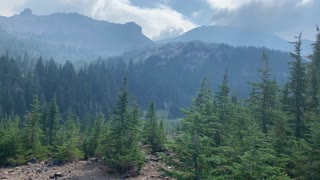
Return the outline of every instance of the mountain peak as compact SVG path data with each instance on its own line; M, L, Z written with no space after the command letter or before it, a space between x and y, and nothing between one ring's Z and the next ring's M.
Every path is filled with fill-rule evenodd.
M29 8L27 8L23 10L20 14L20 15L24 16L28 16L32 15L32 10Z

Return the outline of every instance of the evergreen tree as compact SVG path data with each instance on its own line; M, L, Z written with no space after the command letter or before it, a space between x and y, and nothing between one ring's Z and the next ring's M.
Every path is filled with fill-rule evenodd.
M163 149L163 137L160 137L164 135L163 134L161 131L160 126L157 119L155 112L154 102L153 102L149 105L146 116L146 120L143 131L144 141L145 144L150 145L152 153L154 153L158 151Z
M224 75L222 84L220 85L219 86L219 90L216 95L215 99L217 104L217 108L219 120L219 124L220 122L223 127L226 123L226 120L230 117L228 117L230 110L229 97L229 93L230 89L228 85L228 77L227 70ZM220 128L217 133L215 137L215 141L217 145L220 145L221 143L221 134L223 134L222 129L223 128Z
M49 107L47 114L47 127L46 134L48 138L48 144L51 150L51 153L53 153L56 151L56 147L58 139L59 123L59 112L58 107L56 103L56 98L54 97Z
M272 116L273 111L275 108L276 100L276 96L277 90L276 83L270 79L270 73L271 71L269 67L269 59L267 55L264 50L262 56L263 68L256 70L261 74L260 77L260 83L250 83L253 87L255 91L255 97L251 98L255 100L254 106L253 104L254 109L253 110L256 114L256 115L259 120L262 132L267 134L269 126L272 125Z
M40 106L38 98L39 97L35 95L33 100L32 111L28 113L26 117L26 121L24 129L23 128L24 146L25 154L26 158L31 158L35 157L40 159L44 157L46 153L46 151L45 147L41 144L41 138L43 135L43 133L40 127L40 116L41 118L40 110Z
M181 127L180 134L175 141L175 143L172 148L176 154L174 158L169 162L174 165L175 170L167 173L172 176L178 179L196 179L194 180L204 179L208 176L211 166L209 166L210 162L210 158L212 151L212 147L215 143L213 138L217 131L217 121L215 116L212 110L212 103L211 90L207 87L206 80L203 80L200 87L199 92L192 105L189 109L185 111L185 118L181 122Z
M101 113L95 120L95 122L93 128L92 127L91 132L88 136L88 143L87 141L88 148L85 156L92 157L96 155L97 155L97 149L100 142L101 142L103 126L103 116Z
M243 139L243 143L242 147L244 152L239 156L240 161L234 165L234 179L266 179L270 178L279 179L289 179L284 172L284 168L278 166L278 159L275 152L267 138L265 134L260 131L257 123L253 119L249 119L248 124L248 129Z
M79 124L75 122L75 119L73 114L69 112L67 120L64 125L61 129L59 133L61 138L58 144L57 149L56 158L62 161L66 161L68 162L83 157L83 155L80 149L80 138L79 134L80 132L80 128Z
M311 61L308 66L307 77L307 89L306 98L308 109L316 113L320 102L319 103L320 81L320 36L320 32L318 29L317 31L316 40L313 44L313 53L311 56Z
M126 77L123 81L123 84L118 95L118 99L116 103L116 106L110 120L110 140L106 154L106 161L109 166L113 169L118 172L124 173L129 170L136 169L140 169L143 164L143 158L141 150L138 139L139 133L139 111L136 106L130 107L129 104L127 85L127 80Z
M16 118L12 119L8 119L0 121L0 165L5 165L9 164L14 165L19 165L25 162L25 160L23 156L22 155L23 151L21 142L21 132L19 126L20 120L19 118Z
M303 119L303 113L305 109L305 80L306 72L305 65L302 60L301 53L301 32L297 38L297 41L293 43L295 48L294 52L290 54L293 59L294 57L294 61L290 62L290 71L289 92L289 96L291 100L292 104L290 108L291 112L292 113L294 117L293 116L295 127L295 133L296 137L301 138L304 136L305 125Z

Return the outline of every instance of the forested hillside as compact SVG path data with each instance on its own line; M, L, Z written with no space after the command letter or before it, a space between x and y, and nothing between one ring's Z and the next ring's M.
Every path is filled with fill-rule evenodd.
M242 98L248 96L250 89L245 82L258 80L255 70L260 65L258 60L264 49L249 47L241 47L235 48L227 45L209 44L195 41L187 43L176 43L149 48L145 50L127 53L122 56L105 60L98 60L85 66L76 67L70 62L61 65L54 61L41 58L33 59L27 54L13 58L5 55L1 57L2 69L0 73L2 88L0 90L3 95L0 102L0 116L19 114L23 115L30 107L33 93L38 94L40 102L45 104L51 101L55 96L62 114L66 116L66 112L71 111L81 118L101 112L109 115L115 101L115 97L122 78L127 75L129 89L136 98L140 106L145 109L150 101L155 100L158 109L166 110L171 117L182 117L180 109L189 106L192 98L195 94L199 83L203 77L207 77L214 91L226 71L230 77L231 94ZM290 59L288 54L276 51L265 50L270 57L271 76L277 80L282 87L288 78L288 63Z
M109 173L118 173L123 178L138 175L144 165L147 154L154 154L169 168L160 168L164 177L168 176L179 179L317 179L320 175L318 169L320 164L319 143L319 136L320 121L318 116L320 90L320 33L318 32L309 61L305 61L301 54L301 33L292 44L292 52L288 54L270 50L244 47L235 48L226 45L208 44L197 42L170 44L166 47L162 46L126 54L121 57L100 60L76 69L72 63L68 61L62 65L56 63L53 59L47 60L40 58L35 61L19 56L12 58L7 54L0 56L0 165L19 165L49 158L59 164L95 157L104 161ZM156 109L166 109L172 117L183 118L174 130L166 131L164 122L156 116Z

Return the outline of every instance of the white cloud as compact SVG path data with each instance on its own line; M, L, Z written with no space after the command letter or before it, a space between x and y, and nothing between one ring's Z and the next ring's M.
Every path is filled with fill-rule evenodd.
M14 15L17 11L17 7L21 6L21 5L25 4L26 0L0 0L0 15L5 16L10 16Z
M314 0L303 0L296 5L298 6L303 6L311 4L313 1Z
M314 1L312 0L207 0L207 2L212 9L217 10L223 9L226 10L235 10L247 5L249 5L253 3L255 4L259 4L263 6L278 6L276 7L282 6L287 3L291 1L296 1L297 4L295 5L304 5L309 4Z
M228 10L236 9L246 4L251 2L253 0L207 0L207 1L211 8L216 9L230 9Z
M289 37L298 34L299 32L303 32L303 38L313 39L314 34L315 24L320 24L318 17L320 16L320 12L317 7L320 7L320 1L316 0L207 0L208 6L209 4L212 10L211 24L220 25L230 25L250 29L255 29L275 32L287 37Z
M194 11L193 13L192 11L191 17L193 18L197 18L201 15L201 11Z
M154 7L150 8L142 8L134 5L128 0L107 0L109 1L101 0L97 0L94 4L92 10L91 8L90 16L95 18L117 23L124 23L132 21L142 26L143 32L145 35L152 39L162 39L161 35L168 33L168 28L172 32L184 32L196 27L196 25L178 12L165 5L158 4Z

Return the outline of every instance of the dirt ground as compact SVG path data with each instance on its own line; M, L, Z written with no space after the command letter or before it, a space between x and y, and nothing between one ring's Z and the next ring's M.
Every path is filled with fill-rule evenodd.
M4 168L0 168L0 179L17 180L48 180L52 179L71 180L118 180L125 179L120 176L108 174L108 170L106 166L100 161L96 162L84 161L79 161L67 164L60 166L48 166L43 162L34 164L30 164L16 167ZM140 172L139 176L126 179L133 180L169 180L172 178L165 177L163 173L159 169L160 167L167 168L157 157L153 156L148 156L146 160L145 165Z

